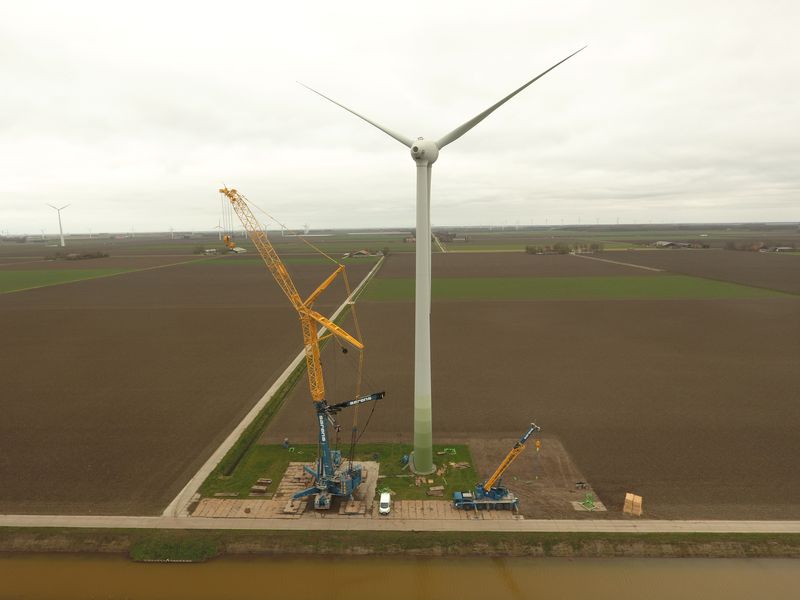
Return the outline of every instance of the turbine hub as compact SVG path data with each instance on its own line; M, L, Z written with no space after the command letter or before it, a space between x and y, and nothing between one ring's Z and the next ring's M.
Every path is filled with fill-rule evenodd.
M411 147L411 155L415 162L423 162L429 164L434 163L438 157L439 149L435 142L419 137L413 143Z

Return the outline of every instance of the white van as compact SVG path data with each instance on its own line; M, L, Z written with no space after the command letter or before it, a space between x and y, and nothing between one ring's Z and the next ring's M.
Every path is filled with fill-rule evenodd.
M384 492L380 494L379 505L379 515L388 515L391 511L391 497L389 492Z

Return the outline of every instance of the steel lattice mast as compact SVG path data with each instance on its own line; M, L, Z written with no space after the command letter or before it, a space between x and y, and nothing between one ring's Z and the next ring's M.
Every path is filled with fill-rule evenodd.
M234 189L223 188L218 191L227 197L262 259L272 275L297 312L301 325L307 364L307 374L312 400L317 403L325 400L325 390L317 332L317 328L320 324L341 339L359 349L363 349L363 344L337 325L313 309L312 305L317 298L335 279L345 268L340 264L328 278L304 301L299 294L287 270L243 196Z

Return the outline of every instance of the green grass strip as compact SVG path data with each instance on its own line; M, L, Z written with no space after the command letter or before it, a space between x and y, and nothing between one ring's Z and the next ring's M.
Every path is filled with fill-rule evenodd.
M455 454L435 455L435 463L439 468L447 463L469 463L469 468L457 469L449 466L443 476L431 475L425 479L432 479L434 483L417 486L408 469L401 464L402 456L410 453L413 448L410 444L388 443L365 443L357 445L354 460L359 461L370 461L377 460L380 464L380 479L378 488L388 488L394 493L393 498L397 500L416 499L429 499L426 493L429 486L445 485L443 501L452 498L452 492L473 489L478 480L468 447L463 445L449 446L455 450ZM317 444L291 444L288 450L279 444L263 445L253 444L244 454L235 469L227 476L221 472L211 475L201 487L200 492L203 497L211 497L218 493L245 498L259 477L272 479L271 492L275 491L290 462L314 462L317 457ZM345 459L349 450L349 437L341 440L339 447ZM309 405L309 427L314 426L313 411ZM445 446L434 446L434 452L444 452Z
M129 555L135 561L150 562L155 561L178 562L203 562L220 554L220 548L216 536L176 535L171 532L158 532L146 538L135 541L130 546Z
M256 417L245 429L241 436L226 454L201 488L201 493L212 481L220 476L226 477L231 475L237 467L242 459L280 408L293 387L306 370L306 362L302 361L262 409Z
M349 531L309 531L247 530L189 531L185 530L0 527L0 552L50 552L54 551L79 553L128 551L135 560L203 560L211 556L242 553L279 556L308 554L336 556L351 555L486 556L659 557L800 557L800 535L766 533L628 533L578 532L501 532Z
M136 269L116 268L97 268L93 269L66 269L16 270L0 270L0 293L4 293L60 284L115 275L128 272Z
M282 262L289 265L298 264L324 264L331 265L332 269L336 267L330 259L323 256L309 256L289 255L281 257ZM204 264L217 266L222 265L230 266L233 265L252 265L256 264L263 265L263 260L257 256L246 256L248 257L236 256L226 257L219 260L211 261ZM374 264L378 257L363 257L365 258L343 259L343 263L348 267L356 263Z
M524 252L527 245L551 245L556 241L563 243L575 245L583 244L588 245L594 242L603 244L603 250L620 250L634 248L633 244L626 242L610 241L598 239L594 239L563 237L558 238L550 237L520 237L513 241L501 242L494 238L490 241L485 241L478 238L473 238L468 242L448 242L444 244L448 253L512 252Z
M752 299L791 296L784 293L737 284L694 277L675 275L657 276L577 277L515 277L493 278L446 278L433 280L433 298L441 300L547 300L680 299ZM377 278L369 287L363 296L364 300L383 301L412 300L414 293L414 280L409 278Z

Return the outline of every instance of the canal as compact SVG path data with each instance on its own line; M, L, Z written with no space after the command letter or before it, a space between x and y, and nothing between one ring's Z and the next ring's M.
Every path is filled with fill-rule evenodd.
M331 600L394 600L467 599L471 598L625 600L629 599L670 600L693 598L731 600L761 598L775 600L800 598L800 561L787 559L510 559L442 558L438 559L226 557L201 564L137 564L121 556L93 555L0 555L0 599L116 600L121 599L205 600L244 597L301 600L307 598Z

